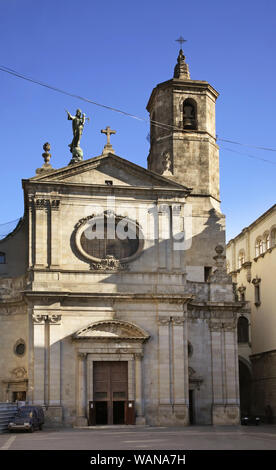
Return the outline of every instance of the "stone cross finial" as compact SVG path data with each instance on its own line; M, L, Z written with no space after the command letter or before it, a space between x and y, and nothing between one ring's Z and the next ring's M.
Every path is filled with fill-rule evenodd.
M188 41L186 40L181 36L179 38L174 41L179 42L181 49L182 51L182 45L185 41L186 42Z
M176 41L179 42L181 46L177 60L177 63L174 70L174 78L182 79L187 80L185 79L190 79L189 67L187 63L186 65L185 58L182 48L182 44L187 41L180 36Z
M109 153L115 153L113 148L111 144L110 143L110 137L112 134L116 134L116 131L111 129L110 126L107 126L106 129L102 129L101 132L107 136L107 141L106 145L105 145L102 153L103 155Z

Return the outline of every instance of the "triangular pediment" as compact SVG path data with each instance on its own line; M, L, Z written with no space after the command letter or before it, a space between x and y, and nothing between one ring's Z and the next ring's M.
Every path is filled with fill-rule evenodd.
M144 341L148 339L149 337L148 333L136 325L132 323L124 321L118 320L103 320L91 324L86 327L79 330L71 336L75 340L101 339L110 340L131 340Z
M56 170L49 172L42 173L32 178L31 181L44 182L57 182L75 184L108 185L112 183L113 186L150 187L159 187L177 189L189 191L186 187L169 179L113 154L109 153L108 155L103 155L96 157Z

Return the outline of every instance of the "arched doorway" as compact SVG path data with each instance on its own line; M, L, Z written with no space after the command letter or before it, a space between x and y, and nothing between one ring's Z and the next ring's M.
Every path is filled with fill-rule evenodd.
M249 365L247 365L246 361L239 357L239 377L240 399L240 412L241 416L250 415L251 411L252 380L252 376L251 371Z

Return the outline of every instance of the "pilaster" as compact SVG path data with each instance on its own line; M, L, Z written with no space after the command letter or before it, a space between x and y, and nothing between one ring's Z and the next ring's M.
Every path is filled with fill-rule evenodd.
M35 207L35 264L34 268L39 268L47 266L48 262L48 221L49 199L36 199L34 203Z

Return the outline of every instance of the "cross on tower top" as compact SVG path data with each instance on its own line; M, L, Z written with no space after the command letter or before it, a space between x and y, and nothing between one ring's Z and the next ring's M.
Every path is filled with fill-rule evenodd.
M186 42L188 41L186 40L181 36L179 38L174 41L179 42L181 48L182 50L182 45L185 41Z
M105 134L107 138L107 142L105 146L104 147L102 154L113 153L115 153L113 148L111 144L110 143L110 137L112 134L116 134L116 131L111 129L110 126L107 126L106 129L102 129L101 132L101 133Z

